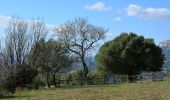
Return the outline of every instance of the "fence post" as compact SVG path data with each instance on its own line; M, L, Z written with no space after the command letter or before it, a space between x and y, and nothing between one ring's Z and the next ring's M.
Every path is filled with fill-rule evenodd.
M103 78L103 84L105 84L105 75Z
M152 81L154 82L156 78L155 76L155 72L152 72Z
M81 84L82 85L83 85L82 78L83 77L80 78Z
M127 84L129 82L128 78L128 74L126 77L127 79Z
M58 81L58 87L60 87L60 78Z

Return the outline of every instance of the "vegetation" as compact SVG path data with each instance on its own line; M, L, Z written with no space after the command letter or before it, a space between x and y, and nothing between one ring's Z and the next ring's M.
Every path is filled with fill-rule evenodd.
M160 47L156 45L152 39L146 39L142 36L139 36L133 33L127 34L129 33L124 33L110 41L105 43L100 49L99 52L96 57L98 68L100 70L109 71L113 73L114 74L124 74L129 76L129 80L131 83L134 79L131 77L130 76L141 74L143 72L147 72L152 71L154 72L159 71L162 69L164 58L162 51Z

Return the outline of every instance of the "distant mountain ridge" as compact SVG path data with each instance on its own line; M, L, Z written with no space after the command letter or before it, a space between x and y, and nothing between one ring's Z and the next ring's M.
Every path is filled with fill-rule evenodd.
M166 69L166 70L170 71L170 40L165 40L167 41L160 42L159 46L162 48L162 51L165 56L164 66Z
M167 41L160 42L159 45L161 48L170 48L170 40L165 40Z

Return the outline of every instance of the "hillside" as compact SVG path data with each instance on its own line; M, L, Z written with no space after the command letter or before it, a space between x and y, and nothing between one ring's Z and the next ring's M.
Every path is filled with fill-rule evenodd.
M170 70L170 40L167 40L162 42L158 45L162 48L163 53L165 56L165 61L164 64L165 62L164 67L168 70Z
M86 57L85 59L86 63L90 70L96 70L96 64L95 57L91 56L90 57ZM80 61L77 62L72 65L73 66L67 69L69 70L83 70L82 62Z

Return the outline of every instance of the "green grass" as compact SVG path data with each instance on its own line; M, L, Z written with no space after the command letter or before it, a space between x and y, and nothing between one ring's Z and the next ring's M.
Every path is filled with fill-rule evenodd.
M170 81L163 81L161 82L147 82L129 83L125 83L109 85L95 85L76 87L72 87L56 88L47 89L35 90L31 90L19 91L13 96L5 97L2 99L11 100L170 100Z

